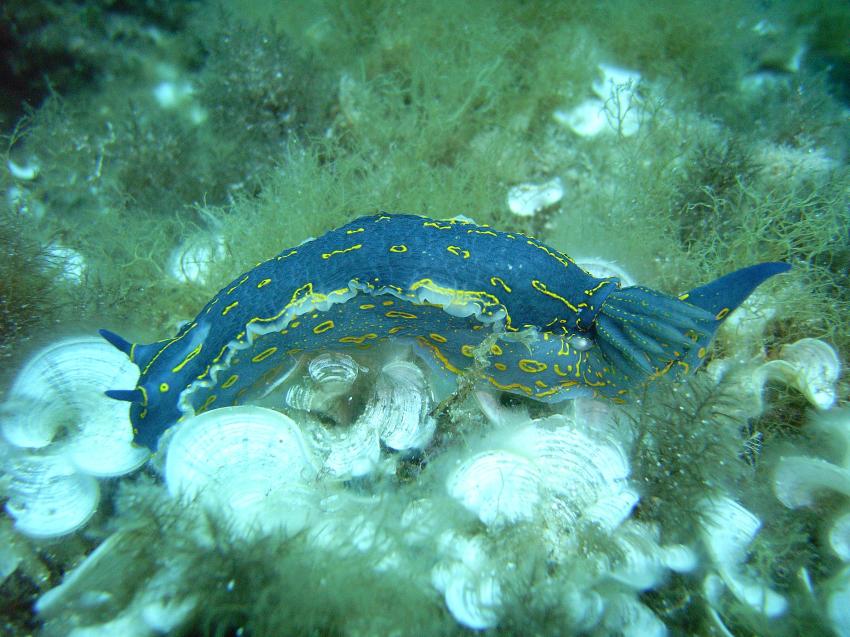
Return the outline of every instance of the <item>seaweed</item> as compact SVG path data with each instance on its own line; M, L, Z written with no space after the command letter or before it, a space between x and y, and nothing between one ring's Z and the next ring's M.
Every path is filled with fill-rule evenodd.
M698 140L683 171L679 224L679 240L686 249L692 249L695 243L705 240L707 235L715 236L721 241L738 232L739 221L733 201L737 192L752 181L759 168L754 158L751 143L740 137L731 136Z
M737 398L733 387L716 383L704 373L691 377L683 383L657 382L657 386L647 390L633 411L627 416L637 433L631 456L633 479L643 493L637 512L638 518L656 521L672 539L685 542L697 534L702 516L700 503L704 497L730 490L739 491L744 488L752 471L742 459L743 439L742 434L746 419L737 406Z
M0 248L4 256L0 261L0 366L5 372L13 368L10 362L18 359L28 340L40 331L50 329L61 315L68 298L56 287L56 274L61 271L61 264L52 263L48 252L26 229L29 222L18 213L5 210L0 213Z
M332 87L329 80L316 69L309 56L295 49L286 34L277 29L243 24L232 17L223 14L201 41L207 54L198 76L197 97L209 120L204 124L211 135L219 170L212 182L220 185L226 184L231 191L238 189L255 195L261 185L261 178L268 169L282 161L287 143L292 135L306 138L320 135L328 124ZM223 202L220 196L211 201Z

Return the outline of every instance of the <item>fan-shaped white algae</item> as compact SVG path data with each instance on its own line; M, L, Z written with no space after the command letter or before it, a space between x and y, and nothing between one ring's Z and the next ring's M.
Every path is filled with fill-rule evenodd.
M482 412L489 422L497 429L502 429L504 428L514 430L527 424L530 420L528 412L523 406L519 406L512 408L505 407L500 402L498 394L487 390L479 389L475 391L475 398Z
M625 450L616 441L588 435L569 420L559 415L535 422L535 426L520 431L511 438L511 445L528 455L542 470L544 486L565 497L579 509L598 501L600 497L622 492L626 485L625 480L630 472Z
M51 265L59 266L60 277L71 284L78 285L83 283L88 268L85 258L79 251L57 243L54 243L47 246L45 253L45 259Z
M246 406L217 409L191 418L180 425L168 446L165 470L165 480L170 493L192 501L229 521L236 532L246 536L280 530L290 536L307 525L313 500L311 484L318 475L318 467L297 425L285 415L265 408Z
M50 444L59 429L67 422L68 414L67 407L55 397L51 400L45 399L38 399L33 396L15 395L12 390L6 401L0 408L0 430L7 441L16 447L34 449L43 448Z
M827 614L832 624L832 628L839 637L850 637L850 567L846 567L835 576L831 583L829 596L827 602Z
M61 584L43 594L36 602L35 609L42 620L49 621L71 611L71 621L63 623L64 634L74 637L150 637L171 632L181 626L199 603L197 597L183 593L187 576L185 565L173 562L149 576L149 566L139 563L138 537L126 530L111 535L78 566L66 574ZM120 609L111 619L103 621L116 608Z
M419 498L409 503L402 514L401 525L405 542L413 546L417 546L426 543L433 537L437 537L439 530L444 522L439 516L440 511L437 504L431 499Z
M663 622L648 608L631 595L614 593L608 596L605 613L601 627L605 634L614 634L626 637L666 637L667 629Z
M431 580L434 587L444 595L446 606L454 618L466 627L478 630L495 627L498 622L502 601L501 587L496 575L496 569L487 556L483 546L483 540L480 536L466 537L447 532L440 540L440 545L445 557L432 569Z
M836 398L835 386L840 373L840 361L836 352L830 345L817 339L803 338L794 343L783 346L778 359L763 363L757 360L753 365L739 365L729 359L714 361L709 367L709 372L717 379L725 378L735 385L741 393L740 402L741 408L748 416L759 416L764 410L763 394L765 385L771 381L800 391L813 406L821 410L827 410L834 405Z
M307 374L294 382L289 381L290 372L282 382L291 382L284 392L284 401L287 406L297 410L326 416L339 423L348 424L352 417L353 400L351 399L361 371L360 365L349 355L337 352L323 352L310 359L306 366Z
M71 603L71 598L86 594L94 599L110 597L115 591L104 590L101 580L103 575L111 571L117 566L124 566L119 559L115 558L116 553L120 553L132 540L126 532L119 532L108 537L77 566L72 570L66 573L61 584L49 590L39 597L35 605L35 611L44 616L51 616L59 612L62 607Z
M165 109L172 109L182 105L191 99L194 90L191 84L186 81L163 80L153 88L154 98L161 107Z
M635 134L640 127L640 100L637 94L637 88L641 80L640 73L603 63L598 65L599 75L592 85L592 89L597 97L586 99L574 107L566 110L560 109L555 111L553 115L556 121L580 136L591 137L603 132L616 132L621 135L628 136Z
M85 428L87 421L110 421L109 429L116 439L126 439L128 448L132 435L129 419L126 414L117 420L113 406L115 401L103 395L104 390L117 386L133 386L137 380L138 370L126 357L101 339L90 337L73 337L60 340L36 352L24 365L16 376L9 390L0 423L0 429L7 440L17 447L40 448L49 445L60 428L70 424L72 437L78 428Z
M839 464L834 464L820 458L805 456L783 456L778 460L774 476L774 490L778 498L786 507L793 508L812 505L819 492L835 491L850 497L850 409L845 408L826 411L813 414L809 426L823 433L833 443L833 447L839 458Z
M356 554L372 557L371 569L376 572L398 571L401 564L401 557L398 547L397 538L388 534L382 523L367 515L376 502L354 497L343 492L339 497L338 501L329 506L327 501L323 502L324 506L320 519L307 531L307 538L310 543L338 557L350 556Z
M829 542L832 549L842 560L846 562L850 561L850 511L845 511L833 521L829 534Z
M639 72L605 63L600 63L598 66L599 73L592 85L593 91L597 96L603 99L607 99L616 93L616 91L624 88L628 90L633 97L635 89L641 80L641 76Z
M637 492L629 488L602 495L593 503L581 512L584 518L598 525L606 531L611 532L622 524L630 515L634 507L639 501L640 497Z
M40 168L37 162L33 160L28 161L26 164L19 164L14 162L11 158L7 160L7 167L11 175L16 179L26 181L32 181L38 176Z
M212 264L225 258L227 251L223 236L213 232L201 232L188 237L172 251L167 264L167 272L176 282L203 285L207 282Z
M313 382L319 385L327 397L336 397L348 392L357 379L360 371L360 366L354 358L346 354L337 352L323 352L311 359L307 366L308 373Z
M634 135L640 127L640 100L637 89L641 81L641 76L638 72L602 63L597 66L601 74L593 84L593 91L605 104L605 111L610 129L624 136Z
M689 547L682 545L659 546L658 541L658 529L632 521L615 536L615 540L622 552L610 567L610 577L636 590L647 590L659 584L671 570L678 572L690 572L697 566L698 560L696 555Z
M587 98L575 106L569 109L556 109L553 114L555 121L582 137L594 137L608 128L608 119L605 112L605 105L603 101L597 98Z
M361 417L378 426L381 440L390 448L399 451L424 448L431 440L437 424L429 414L433 405L433 401L424 375L418 365L405 361L395 361L385 365L382 369L375 386L374 392Z
M143 591L136 601L112 620L106 622L90 624L78 627L67 633L68 637L114 637L118 635L122 637L152 637L170 633L182 625L195 608L197 600L193 598L173 600L173 590L157 591Z
M821 340L809 338L804 338L782 347L779 360L769 362L761 366L760 371L768 379L778 380L796 388L805 396L810 403L819 409L828 409L834 405L836 399L835 384L840 373L840 361L834 348Z
M739 359L744 360L761 355L765 330L776 313L776 309L772 298L759 290L757 290L727 317L720 330L720 338L726 341L728 350L734 352Z
M582 431L591 436L614 441L617 446L628 449L633 442L634 434L627 419L615 404L607 400L602 400L586 397L580 397L570 402L572 409L572 416L571 421L576 423Z
M369 474L380 464L381 456L380 440L378 429L371 421L358 419L352 426L328 429L320 425L312 428L313 438L319 451L323 456L323 471L328 475L342 480L359 477Z
M12 450L5 463L12 478L7 510L16 520L16 530L33 537L52 537L67 534L81 527L91 516L97 506L98 496L97 484L90 476L105 477L123 475L141 466L148 457L148 451L132 446L132 434L126 406L105 396L102 392L110 387L134 385L139 371L122 355L100 339L84 337L63 339L36 352L17 374L3 406L0 427L5 438L20 450ZM54 440L61 429L66 429L66 436Z
M447 482L447 492L469 510L473 512L487 525L498 525L530 519L539 500L542 477L539 470L530 460L504 450L492 450L476 454L461 464L450 476Z
M578 430L565 418L556 416L525 427L501 443L501 447L480 452L463 462L452 472L447 481L447 492L488 525L501 525L531 518L542 495L557 496L575 520L585 509L603 499L621 494L626 488L625 480L629 471L625 452L615 445L593 439ZM614 513L600 505L599 514L603 517L623 518L622 509L626 509L626 516L635 502L631 493L622 498L613 499Z
M828 492L836 492L850 498L850 409L844 408L813 413L808 426L826 436L828 441L832 443L830 450L838 457L838 465L821 458L808 456L783 456L778 459L775 470L773 485L776 496L787 508L795 508L815 505L817 499ZM846 510L834 519L828 532L829 547L844 561L850 561L850 511Z
M542 210L558 203L564 197L564 189L562 181L558 176L548 181L540 183L525 183L510 188L507 195L507 204L511 212L517 216L530 217Z
M382 464L381 442L391 450L404 451L425 448L432 439L437 422L429 415L434 401L425 376L416 364L402 360L396 360L383 365L360 415L351 425L342 417L335 427L312 421L308 426L310 435L322 460L324 473L340 479L363 476L372 472ZM321 404L325 414L340 415L348 404L348 392L344 391L334 399L323 392L323 386L312 381L314 386L299 384L287 389L287 403L293 407L305 401L314 406ZM298 398L299 392L303 392L304 399Z
M629 468L625 447L607 409L595 409L590 403L575 411L588 421L580 425L568 417L558 415L535 421L526 420L515 432L505 428L505 422L517 426L520 415L509 416L507 409L485 400L489 417L502 426L480 445L488 447L461 461L446 479L447 492L488 526L488 537L508 525L520 522L540 524L544 543L552 548L547 552L552 563L562 568L576 568L585 574L568 601L578 630L601 629L638 635L643 630L664 634L664 624L628 593L612 604L610 590L601 596L592 590L598 584L609 589L613 581L636 592L657 585L670 570L685 572L695 568L698 559L688 546L658 546L656 529L627 520L639 497L628 485ZM494 557L495 547L482 535L467 537L448 532L442 536L441 545L444 556L432 572L432 582L444 595L448 609L460 623L475 629L493 627L500 617L506 583L515 576L509 563L502 569L503 558ZM578 553L577 536L583 533L609 533L620 549L615 556L600 550Z
M839 455L839 464L846 468L850 468L850 408L834 408L826 411L816 412L810 415L810 426L827 437L832 443L831 450Z
M726 497L716 497L702 501L702 507L705 514L703 527L704 533L703 539L716 564L735 566L742 563L746 560L747 549L761 526L760 519L734 500Z
M63 455L81 472L97 477L112 477L124 475L140 467L150 457L147 449L133 445L131 429L128 425L128 410L126 405L105 397L101 391L90 391L87 396L92 407L83 413L79 430L67 439L61 447Z
M528 573L522 561L526 546L512 541L532 536L541 541L533 550L536 559L545 555L547 570L541 591L558 594L558 611L569 619L568 631L592 634L663 635L667 628L639 598L640 591L659 590L671 572L691 572L699 562L692 546L660 544L660 529L631 515L641 496L629 480L629 449L633 442L632 422L610 403L582 399L565 406L565 413L533 421L524 408L508 408L490 394L477 393L485 415L493 424L485 438L470 442L471 451L457 449L457 463L444 478L442 461L430 462L415 481L383 493L376 489L393 478L392 468L405 456L391 451L425 447L433 435L433 395L420 367L408 361L395 360L370 373L349 356L327 352L303 361L296 384L321 397L302 411L347 414L350 418L321 418L299 413L297 425L282 414L261 408L225 408L187 419L164 444L166 486L186 500L180 523L202 531L192 536L201 547L209 545L196 516L202 509L222 522L241 541L304 531L302 547L325 560L348 559L370 571L400 576L411 570L411 586L429 594L428 581L439 591L448 612L461 625L474 630L493 628L514 608ZM171 573L150 568L117 601L110 599L110 587L91 580L65 603L44 596L45 620L75 613L83 602L104 612L82 613L73 625L79 635L150 634L176 629L196 609L197 599L182 596L191 575L179 566ZM702 502L706 520L701 536L706 555L704 590L717 631L726 630L720 615L723 594L772 619L786 612L787 601L748 570L746 553L761 521L729 498ZM834 456L850 455L850 437L839 409L818 414L819 426L839 441ZM828 538L836 553L845 560L848 522L838 517ZM342 480L378 471L383 478L342 484ZM804 501L803 489L791 486L788 501ZM445 481L447 494L433 491L434 478ZM415 499L399 501L405 491ZM347 413L336 406L352 403ZM472 515L457 516L462 507ZM110 558L109 569L121 565ZM845 471L838 463L830 471ZM811 595L820 595L816 582Z
M788 605L786 599L761 582L746 573L744 564L746 560L748 547L761 527L761 521L756 516L732 499L723 496L703 500L701 507L704 513L702 539L722 581L734 597L751 607L755 611L771 618L784 614ZM712 584L710 588L716 591L718 586Z
M850 470L833 464L823 459L803 456L781 457L778 463L774 478L774 490L778 499L787 507L792 508L812 505L818 493L831 490L850 497Z
M12 476L6 510L15 520L16 530L32 538L50 538L65 535L83 527L96 510L99 496L98 484L94 478L78 473L66 459L57 455L39 455L23 453L12 459L8 470Z
M599 623L603 615L606 600L597 591L582 589L575 585L567 588L563 597L564 606L573 622L573 627L576 632L589 630Z

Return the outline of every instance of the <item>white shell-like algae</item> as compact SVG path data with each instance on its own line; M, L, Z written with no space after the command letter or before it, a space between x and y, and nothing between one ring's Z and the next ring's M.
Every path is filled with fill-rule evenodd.
M189 419L180 426L168 445L165 469L165 479L169 492L216 514L231 522L237 532L248 536L280 529L289 534L299 531L307 522L311 501L311 483L319 473L312 452L294 421L279 412L259 407L246 406L217 409Z
M61 455L39 455L24 453L12 460L10 470L12 476L6 510L14 518L16 531L33 538L51 538L66 535L77 530L87 523L96 510L99 497L98 482L92 477L80 473Z

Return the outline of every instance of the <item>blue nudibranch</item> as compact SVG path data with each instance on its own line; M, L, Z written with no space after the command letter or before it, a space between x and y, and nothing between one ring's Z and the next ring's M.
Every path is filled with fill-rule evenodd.
M482 381L497 389L552 403L588 394L622 400L631 388L669 372L683 376L700 365L719 323L764 280L789 268L785 263L764 263L739 270L675 298L641 286L621 288L617 278L595 278L577 266L569 256L524 234L503 232L462 220L444 221L399 213L364 217L283 252L248 271L223 288L174 337L147 345L130 343L110 331L100 333L139 366L141 373L136 389L107 391L112 398L129 401L135 441L154 449L161 434L185 416L241 401L249 391L264 387L292 367L300 351L349 347L367 348L377 342L399 338L415 339L424 353L449 372L459 373L472 364L475 349L488 334L496 334Z

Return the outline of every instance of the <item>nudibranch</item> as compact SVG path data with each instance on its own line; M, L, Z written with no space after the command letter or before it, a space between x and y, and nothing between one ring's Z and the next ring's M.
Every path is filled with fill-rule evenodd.
M789 268L785 263L765 263L744 268L675 298L641 286L621 287L617 278L593 278L565 254L525 234L499 231L460 219L446 221L404 214L381 214L361 218L272 257L227 284L174 337L150 344L132 344L108 330L100 330L104 338L129 356L141 371L136 389L108 391L112 398L129 401L135 442L155 449L160 435L184 417L249 399L291 369L302 351L366 348L390 339L409 339L417 343L422 354L450 373L459 374L473 363L477 347L490 334L489 361L479 380L490 387L542 401L555 402L587 395L623 400L629 390L670 372L679 377L701 365L718 325L764 280Z

